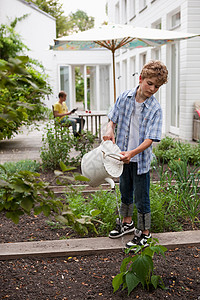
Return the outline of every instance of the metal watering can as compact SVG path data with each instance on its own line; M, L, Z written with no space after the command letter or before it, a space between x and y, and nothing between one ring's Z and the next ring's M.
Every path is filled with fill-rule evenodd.
M96 187L103 183L108 182L111 186L112 189L114 189L115 185L113 178L117 178L122 174L123 170L123 162L119 159L123 156L120 153L121 151L118 146L111 141L107 140L102 142L100 146L85 154L82 159L81 164L81 169L83 176L84 176L91 180L89 182L89 186Z

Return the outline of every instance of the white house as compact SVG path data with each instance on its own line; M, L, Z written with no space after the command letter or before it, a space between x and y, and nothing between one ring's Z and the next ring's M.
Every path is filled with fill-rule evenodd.
M54 44L56 36L56 26L54 18L37 8L34 4L21 0L0 0L0 23L4 24L13 19L28 14L28 17L17 24L16 31L21 35L24 42L31 50L28 56L38 59L45 66L53 92L49 99L45 101L49 109L55 101L60 90L64 90L68 93L67 104L70 109L76 105L75 80L75 67L80 67L84 77L84 109L87 109L88 97L90 101L90 109L106 112L114 102L111 63L111 52L106 50L96 51L59 51L49 50L49 46ZM163 109L164 120L163 125L163 134L171 133L184 140L192 140L194 103L199 100L200 88L200 36L157 48L147 48L127 50L120 49L116 53L116 78L117 96L125 89L132 88L137 85L140 71L145 62L151 59L160 59L167 65L169 72L169 82L160 89L156 96L160 102ZM134 26L173 30L194 33L200 33L200 0L194 0L113 0L108 0L108 18L110 23L130 24ZM90 81L88 86L88 77Z
M188 140L192 140L194 102L199 101L200 87L200 37L196 37L189 40L182 41L156 48L146 48L131 50L119 50L116 56L116 77L119 78L116 83L117 87L117 95L124 90L132 88L138 83L138 77L142 67L145 63L151 59L159 59L167 65L169 72L169 82L160 89L156 96L162 106L164 118L163 127L163 134L171 133L182 139ZM200 0L132 0L108 0L108 14L109 22L133 25L139 27L145 27L180 31L192 33L200 33Z
M85 81L85 99L83 99L85 109L87 109L87 97L90 97L90 109L95 110L107 111L112 103L110 95L111 93L111 84L110 80L111 72L111 54L107 51L92 51L88 53L88 51L75 52L73 51L56 51L50 50L50 45L53 45L56 37L56 23L54 18L48 14L40 10L37 6L32 3L27 2L23 0L0 0L0 24L8 24L17 17L21 17L27 14L28 16L17 24L15 30L20 34L25 45L29 46L30 52L27 53L31 58L35 58L43 64L49 77L49 83L52 85L53 93L44 103L50 108L55 101L57 101L57 96L60 90L64 90L68 93L67 104L70 109L76 105L75 82L75 67L79 66L83 74ZM90 86L86 83L88 82L87 78L90 78Z

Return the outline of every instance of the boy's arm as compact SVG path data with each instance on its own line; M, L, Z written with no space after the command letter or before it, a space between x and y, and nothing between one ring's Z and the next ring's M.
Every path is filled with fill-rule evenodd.
M121 153L124 157L121 158L121 160L125 163L129 163L131 158L140 153L141 152L142 152L149 147L150 147L153 141L154 140L149 139L145 139L138 147L132 150L128 151L122 151Z
M107 127L105 135L103 136L103 140L105 141L107 140L111 140L114 144L115 142L115 137L114 132L116 125L115 123L112 122L114 121L110 121L107 125Z
M71 115L71 112L59 113L59 112L54 110L54 116L57 117L62 117L67 115Z

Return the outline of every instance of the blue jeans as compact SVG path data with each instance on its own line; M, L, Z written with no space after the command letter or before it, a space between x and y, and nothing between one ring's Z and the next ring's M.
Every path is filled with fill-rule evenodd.
M137 162L131 162L128 164L124 164L123 174L120 177L120 181L121 203L120 212L122 217L127 217L132 216L133 212L133 203L135 203L138 213L138 229L143 230L150 229L150 220L151 222L150 214L151 210L150 209L150 200L149 196L150 182L150 172L144 173L146 174L137 175Z
M61 119L61 123L65 123L69 122L69 124L71 124L73 132L74 135L77 131L77 125L76 125L78 122L79 126L79 132L80 134L83 129L81 126L81 118L77 117L72 118L68 118L64 117L65 118ZM85 121L83 118L83 126L84 128Z

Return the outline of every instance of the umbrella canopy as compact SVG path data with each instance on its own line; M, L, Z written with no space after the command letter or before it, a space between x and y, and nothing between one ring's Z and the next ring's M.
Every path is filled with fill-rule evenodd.
M179 32L163 30L148 28L134 27L130 25L112 24L108 25L104 25L71 35L62 37L54 40L55 44L52 50L90 50L98 48L106 48L112 52L113 68L114 99L115 102L116 98L115 71L115 57L114 55L116 50L122 47L125 48L139 48L151 46L160 46L172 42L190 38L200 35L200 34L195 34Z

